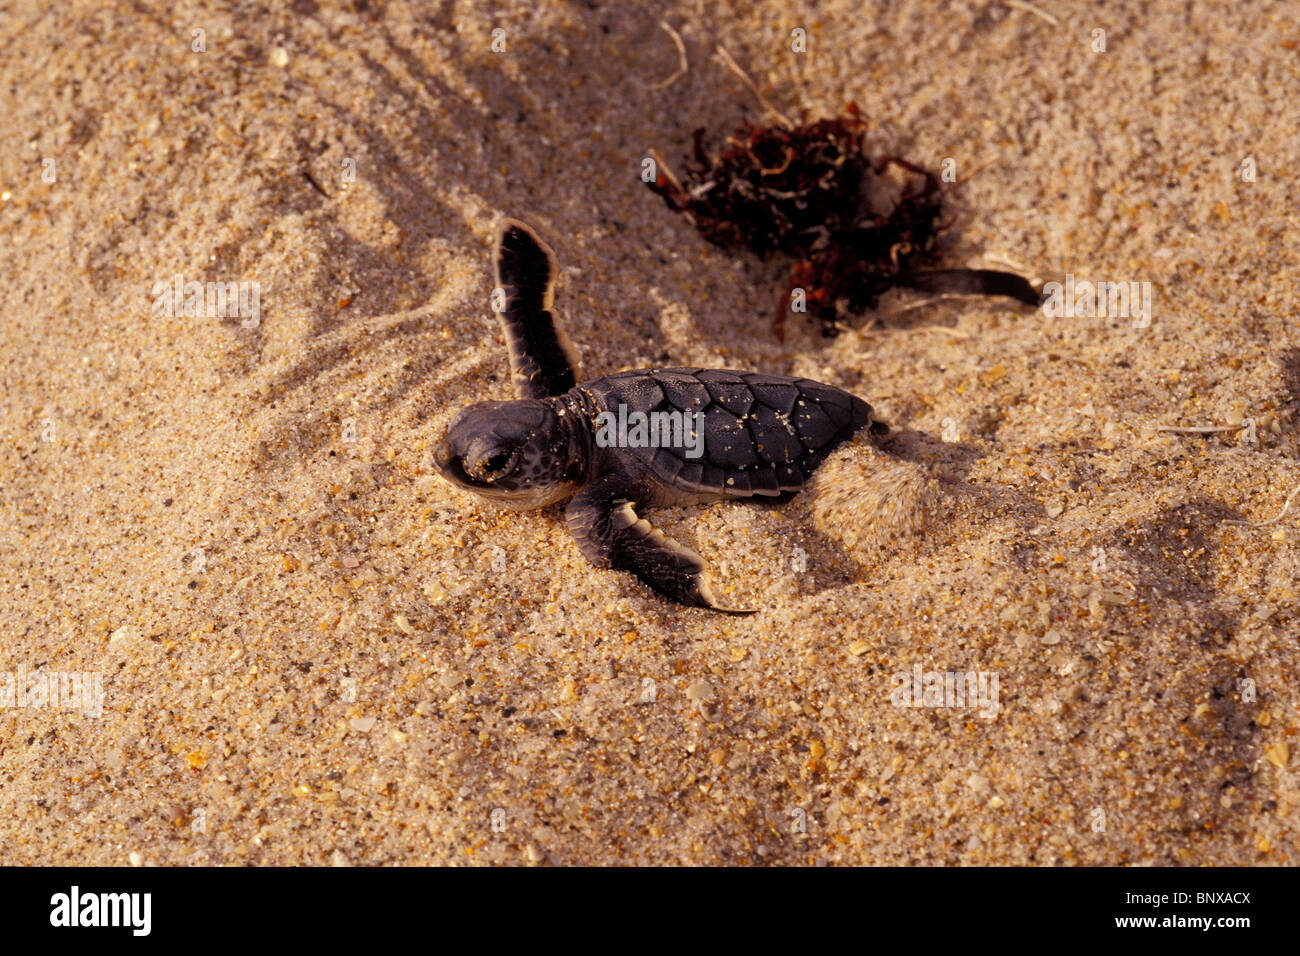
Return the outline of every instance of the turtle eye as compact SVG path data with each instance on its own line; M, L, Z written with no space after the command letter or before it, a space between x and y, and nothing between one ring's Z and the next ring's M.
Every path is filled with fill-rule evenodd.
M479 461L475 470L479 473L483 480L492 481L502 477L511 470L517 457L515 453L510 451L499 451Z

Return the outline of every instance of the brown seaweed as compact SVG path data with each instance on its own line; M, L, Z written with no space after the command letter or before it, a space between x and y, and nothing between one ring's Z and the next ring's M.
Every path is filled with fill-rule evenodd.
M805 309L828 337L838 334L843 316L874 308L882 294L896 285L925 291L1008 296L1029 304L1039 304L1040 295L1023 276L990 270L927 269L936 262L935 242L941 206L940 183L933 173L900 157L886 156L873 160L862 150L866 126L857 107L850 102L845 116L799 125L758 126L745 122L725 140L726 148L714 157L708 150L706 130L695 130L693 153L680 180L667 171L646 183L672 210L683 213L706 239L724 248L744 248L764 258L779 253L797 259L774 320L774 332L780 340L795 290L803 290ZM902 185L889 203L870 200L866 177L880 177L891 171L902 174Z

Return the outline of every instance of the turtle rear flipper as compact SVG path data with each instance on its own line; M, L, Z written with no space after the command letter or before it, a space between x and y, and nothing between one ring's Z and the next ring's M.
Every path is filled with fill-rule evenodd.
M595 565L633 573L644 583L661 594L679 603L736 615L753 614L754 610L731 608L719 604L709 585L705 562L698 554L654 528L647 520L638 516L632 502L618 496L621 480L616 476L608 476L587 487L571 501L566 511L566 522L582 553Z
M497 245L495 268L495 285L504 291L505 303L499 317L509 353L515 392L519 398L539 399L562 394L575 386L579 356L551 312L557 271L554 253L529 226L516 220L506 220Z

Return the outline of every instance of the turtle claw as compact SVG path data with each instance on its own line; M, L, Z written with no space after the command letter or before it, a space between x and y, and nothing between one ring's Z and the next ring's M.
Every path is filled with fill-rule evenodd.
M641 580L665 596L682 605L696 607L734 616L745 616L757 613L757 609L730 607L720 603L713 591L707 572L703 571L686 579L675 576L666 580L662 579L655 581L638 571L634 571ZM684 546L660 534L664 541L686 550Z
M713 592L706 573L701 573L694 578L688 591L673 598L684 604L705 608L722 613L739 616L751 615L757 613L757 609L737 608L730 607L720 604Z
M696 552L665 535L636 513L633 502L615 496L621 484L617 476L609 475L591 484L571 501L566 511L566 522L581 551L595 565L633 573L644 583L662 595L679 603L734 615L753 614L755 610L726 607L717 600L709 583L704 561Z

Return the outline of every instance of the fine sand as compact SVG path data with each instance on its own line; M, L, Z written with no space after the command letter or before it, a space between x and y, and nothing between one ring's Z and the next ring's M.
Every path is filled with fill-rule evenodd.
M1294 4L975 2L667 4L524 2L13 3L0 16L0 330L0 864L1293 864L1300 849L1297 507L1271 524L1299 482L1296 162L1300 160L1300 33ZM587 566L564 528L561 509L507 513L450 487L433 473L431 451L463 403L510 397L504 349L491 308L490 242L506 215L526 220L554 246L562 266L556 305L591 377L645 365L729 366L811 377L855 391L894 428L878 450L855 442L826 467L817 493L784 508L721 505L654 513L655 524L703 553L722 597L762 611L743 619L669 605L628 576ZM639 181L649 150L680 164L697 126L720 136L764 107L712 51L721 44L782 113L817 118L856 102L870 123L869 148L938 168L952 159L944 258L1036 277L1151 283L1151 319L1046 315L1002 300L892 294L833 340L792 316L781 344L770 324L790 267L712 248ZM178 275L182 282L257 283L253 317L186 316L159 303ZM918 674L974 672L997 701L901 700ZM54 706L38 692L61 674L85 675ZM1202 435L1160 429L1238 425Z

